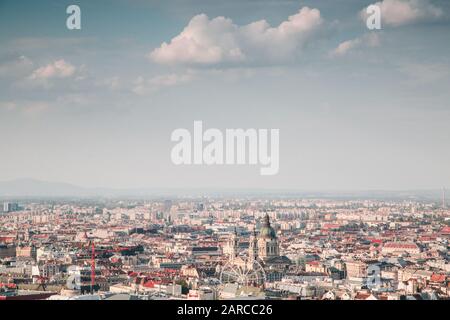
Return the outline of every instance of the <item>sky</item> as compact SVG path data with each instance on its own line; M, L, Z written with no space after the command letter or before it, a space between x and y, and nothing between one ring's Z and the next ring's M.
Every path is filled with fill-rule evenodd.
M135 188L255 188L301 190L406 190L450 187L450 2L445 0L345 0L341 1L241 0L216 1L206 0L152 1L148 0L76 1L49 0L35 1L0 0L0 181L27 178L70 183L86 187ZM260 176L259 166L176 166L171 161L171 133L178 128L192 129L195 120L202 120L205 128L255 128L280 130L280 169L276 176ZM382 30L368 30L364 15L365 7L375 3L381 7ZM66 8L73 3L81 8L81 30L68 30Z

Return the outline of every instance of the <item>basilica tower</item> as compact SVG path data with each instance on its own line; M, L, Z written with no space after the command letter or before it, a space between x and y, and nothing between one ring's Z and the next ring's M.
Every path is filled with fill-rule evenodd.
M239 241L236 228L235 228L224 249L224 253L229 255L230 258L233 259L238 256L239 250Z
M256 229L254 229L251 236L250 235L249 248L249 258L252 260L256 260L258 257L258 239L256 231Z
M258 250L258 256L264 260L268 258L275 257L279 256L279 247L277 238L276 233L274 229L271 225L269 215L268 217L267 213L263 219L263 224L260 230L259 238L257 242Z

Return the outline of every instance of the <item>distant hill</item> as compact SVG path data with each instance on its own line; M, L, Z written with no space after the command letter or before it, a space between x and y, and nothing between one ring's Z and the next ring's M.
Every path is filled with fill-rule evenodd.
M241 189L195 188L195 187L188 189L182 188L143 188L125 189L103 188L86 188L66 183L56 182L50 182L32 179L19 179L8 181L0 181L0 199L15 198L47 198L78 197L82 198L89 197L140 197L144 198L189 196L200 197L204 196L223 197L244 196L275 198L334 199L362 199L385 200L411 200L415 201L426 200L440 201L442 192L441 190L420 190L398 191L371 190L361 191L308 191L256 189Z
M65 183L53 182L49 182L31 179L16 179L18 180L4 181L0 181L0 197L55 197L78 196L86 196L93 195L93 190Z
M0 181L0 199L17 198L83 198L106 197L151 197L166 196L178 193L174 190L167 190L151 188L139 189L92 188L86 188L67 183L42 181L34 179L15 179L17 180L4 181Z

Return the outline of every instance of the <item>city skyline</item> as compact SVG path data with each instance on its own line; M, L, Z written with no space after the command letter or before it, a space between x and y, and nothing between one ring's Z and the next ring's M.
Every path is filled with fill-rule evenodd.
M450 297L448 243L450 234L449 211L428 201L407 201L307 199L299 197L271 199L266 197L244 198L224 196L216 198L132 200L120 199L72 200L54 199L3 203L3 212L0 217L0 300L152 300L158 305L163 299L192 303L196 300L245 300L249 304L279 300L445 300Z

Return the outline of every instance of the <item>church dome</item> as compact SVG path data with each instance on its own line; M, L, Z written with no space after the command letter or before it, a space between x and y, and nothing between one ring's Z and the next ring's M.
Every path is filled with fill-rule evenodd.
M259 236L260 238L271 239L275 239L276 237L276 233L273 227L271 227L270 222L269 216L266 214L265 218L264 216L263 224L260 230Z

